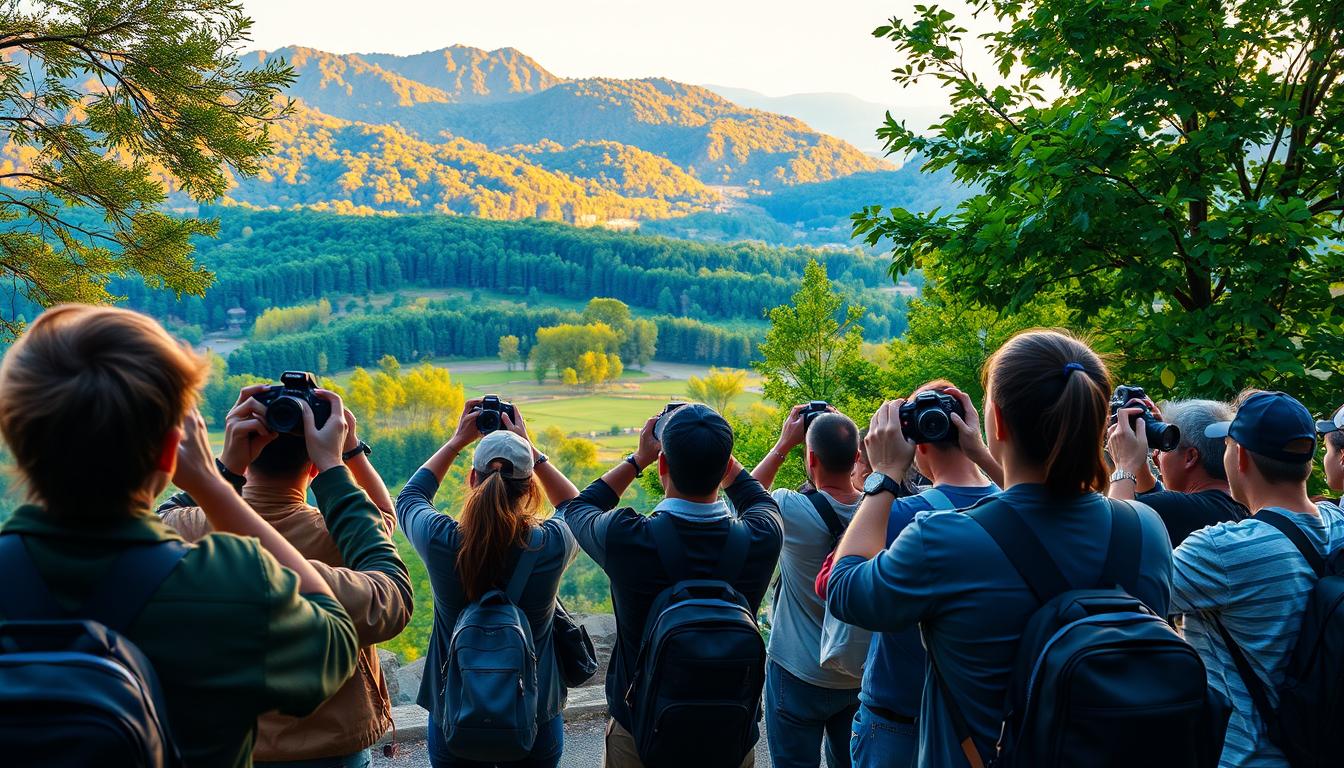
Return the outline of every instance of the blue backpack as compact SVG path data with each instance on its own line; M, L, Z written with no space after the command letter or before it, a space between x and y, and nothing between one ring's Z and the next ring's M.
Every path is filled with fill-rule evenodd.
M447 658L443 667L443 732L447 748L458 757L471 761L500 762L520 760L531 752L537 733L538 680L536 651L528 618L517 605L541 551L543 532L537 527L532 533L528 548L522 552L505 591L491 590L462 610L453 629Z
M166 720L167 710L154 669L142 652L123 634L190 548L181 541L173 540L131 548L121 555L86 604L72 614L62 609L49 592L20 535L0 535L0 569L6 576L0 595L0 736L7 766L98 765L174 768L184 765Z
M1091 768L1212 768L1218 764L1231 707L1227 698L1209 686L1201 656L1160 616L1131 594L1138 585L1143 536L1138 512L1133 505L1111 500L1111 529L1106 560L1097 584L1080 589L1067 580L1040 539L1007 501L992 498L966 511L995 541L1041 605L1025 625L1010 681L1000 739L988 764L996 768L1063 768L1068 765ZM935 665L934 671L971 765L980 765L980 748L969 739L969 728Z
M737 768L755 745L765 671L765 646L749 602L732 586L748 556L751 537L743 522L731 520L723 552L712 578L692 580L674 523L668 515L658 515L649 524L663 568L676 582L657 596L649 612L633 677L626 699L633 716L632 733L642 763L648 768Z

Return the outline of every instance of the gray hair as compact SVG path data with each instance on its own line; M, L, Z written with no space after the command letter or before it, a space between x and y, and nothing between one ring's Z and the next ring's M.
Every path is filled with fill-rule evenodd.
M1182 434L1177 450L1193 448L1199 452L1202 467L1211 477L1221 480L1227 479L1223 461L1226 440L1219 438L1207 438L1204 431L1210 424L1233 420L1234 412L1232 406L1225 402L1201 399L1187 399L1167 402L1161 405L1163 420L1177 426Z

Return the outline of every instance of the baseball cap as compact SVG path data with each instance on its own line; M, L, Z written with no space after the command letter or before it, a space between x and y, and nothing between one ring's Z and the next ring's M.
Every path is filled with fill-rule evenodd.
M660 438L663 453L671 465L689 475L693 474L700 475L713 474L716 481L721 478L731 456L734 442L733 430L724 418L710 407L702 404L692 403L678 408L668 416Z
M1293 397L1283 392L1258 392L1247 398L1239 407L1233 420L1210 424L1205 430L1205 436L1211 438L1230 437L1250 452L1268 458L1291 463L1306 463L1313 460L1316 434L1315 424L1307 408ZM1303 440L1312 440L1312 451L1302 452L1285 450L1290 444Z
M1326 435L1338 431L1344 431L1344 406L1342 406L1334 412L1333 417L1329 420L1316 421L1316 430L1319 435Z
M473 457L472 465L479 477L497 470L490 465L499 459L505 462L505 466L499 470L502 476L509 479L527 479L533 475L533 455L531 446L525 439L513 432L501 429L486 435L478 444Z

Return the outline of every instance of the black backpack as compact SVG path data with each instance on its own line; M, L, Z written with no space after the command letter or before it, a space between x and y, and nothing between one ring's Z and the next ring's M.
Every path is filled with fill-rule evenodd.
M765 674L765 646L749 602L731 585L745 564L751 541L745 524L732 519L724 549L712 579L691 579L675 525L668 515L659 515L649 522L660 560L675 582L654 600L646 624L632 682L625 698L634 718L632 732L641 761L648 768L737 768L754 746Z
M20 535L0 535L0 569L5 573L5 585L0 594L0 730L7 766L109 765L169 768L184 765L168 726L166 707L154 669L142 652L123 635L189 548L181 541L171 540L131 548L121 555L85 606L72 615L62 610L50 593L35 566Z
M1270 510L1261 510L1253 518L1274 526L1291 541L1308 563L1318 579L1307 604L1297 641L1289 661L1284 681L1279 690L1279 710L1270 707L1265 682L1253 671L1245 655L1216 614L1207 614L1219 631L1264 724L1269 740L1283 751L1293 768L1323 768L1340 765L1340 752L1337 740L1344 727L1344 550L1337 550L1329 559L1323 558L1302 530L1290 520Z
M1208 685L1205 665L1197 652L1162 618L1131 594L1138 582L1142 543L1140 518L1134 506L1110 500L1112 524L1107 556L1097 588L1079 589L1068 582L1039 538L1008 503L993 498L966 512L990 534L1041 604L1024 628L1007 695L1006 714L991 766L998 768L1052 768L1070 766L1093 768L1201 768L1217 766L1231 709L1229 700ZM939 676L959 738L970 733L945 684Z

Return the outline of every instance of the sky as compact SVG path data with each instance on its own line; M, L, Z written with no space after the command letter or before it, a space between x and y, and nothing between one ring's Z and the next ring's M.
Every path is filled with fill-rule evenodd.
M295 43L338 53L373 52L408 54L459 44L489 49L514 46L560 77L666 77L684 82L746 88L774 96L814 92L843 92L883 105L897 115L919 119L941 114L947 100L934 84L903 90L890 80L890 70L901 63L890 42L871 37L872 30L894 15L911 19L915 0L606 0L438 0L242 0L254 20L253 48L272 49Z

